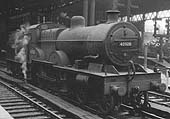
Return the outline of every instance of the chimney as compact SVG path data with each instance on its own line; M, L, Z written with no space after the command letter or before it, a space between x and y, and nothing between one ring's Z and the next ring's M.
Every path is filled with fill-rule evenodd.
M108 10L106 11L107 17L107 22L105 23L112 23L117 22L119 17L120 11L118 10Z

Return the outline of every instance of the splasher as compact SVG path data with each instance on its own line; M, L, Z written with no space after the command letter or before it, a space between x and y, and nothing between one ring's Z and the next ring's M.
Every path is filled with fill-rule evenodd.
M19 61L22 65L21 66L22 72L24 76L24 80L26 81L27 77L27 72L26 74L27 70L27 46L29 42L30 38L28 35L26 35L28 32L28 28L26 26L22 25L21 28L21 30L18 30L15 35L16 35L15 38L14 47L15 45L15 51L16 57L15 55L15 60Z

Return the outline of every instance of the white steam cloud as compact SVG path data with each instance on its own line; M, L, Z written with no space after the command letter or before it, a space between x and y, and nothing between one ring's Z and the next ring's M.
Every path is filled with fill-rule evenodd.
M27 69L27 46L30 40L30 37L28 35L28 27L30 26L26 25L22 25L20 30L17 30L16 34L15 32L15 41L13 46L15 49L15 60L19 61L22 65L21 66L22 72L24 76L24 79L27 79L27 73L26 75Z

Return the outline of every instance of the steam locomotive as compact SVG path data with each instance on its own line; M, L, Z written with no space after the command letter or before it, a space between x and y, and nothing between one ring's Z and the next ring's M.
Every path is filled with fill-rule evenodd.
M160 73L148 72L139 64L135 63L135 59L138 57L142 42L138 29L132 24L128 22L108 22L92 26L86 27L84 18L80 16L74 16L71 20L71 27L69 28L60 27L55 24L50 23L46 23L30 26L30 30L31 40L28 47L29 51L28 56L31 78L31 82L38 85L45 85L49 84L53 85L60 90L61 89L83 104L98 106L101 112L106 113L119 107L123 103L133 104L136 107L148 106L147 95L147 91L152 90L165 92L166 85L161 83ZM12 65L15 61L8 59L7 61L9 65ZM143 102L140 97L145 97Z

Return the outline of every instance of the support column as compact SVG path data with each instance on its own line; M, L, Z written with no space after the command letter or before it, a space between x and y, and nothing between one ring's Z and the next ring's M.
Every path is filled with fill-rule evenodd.
M147 44L144 44L144 69L147 69L147 52L148 48Z
M83 0L83 15L85 19L85 24L87 27L88 21L88 0Z
M160 45L159 58L159 62L163 62L163 36L161 36L160 39Z
M90 25L94 25L95 23L95 0L90 0Z
M46 21L46 17L44 15L43 17L43 23L47 22Z
M131 0L127 0L127 20L129 23L130 20L131 10L130 6L131 8Z
M141 32L142 38L142 43L143 41L142 45L143 43L142 48L143 50L144 48L144 69L147 69L147 54L148 46L146 42L144 41L145 39L144 40L145 26L145 14L143 13L142 19L142 23L143 27Z
M40 24L41 23L41 19L39 15L37 17L37 23Z

